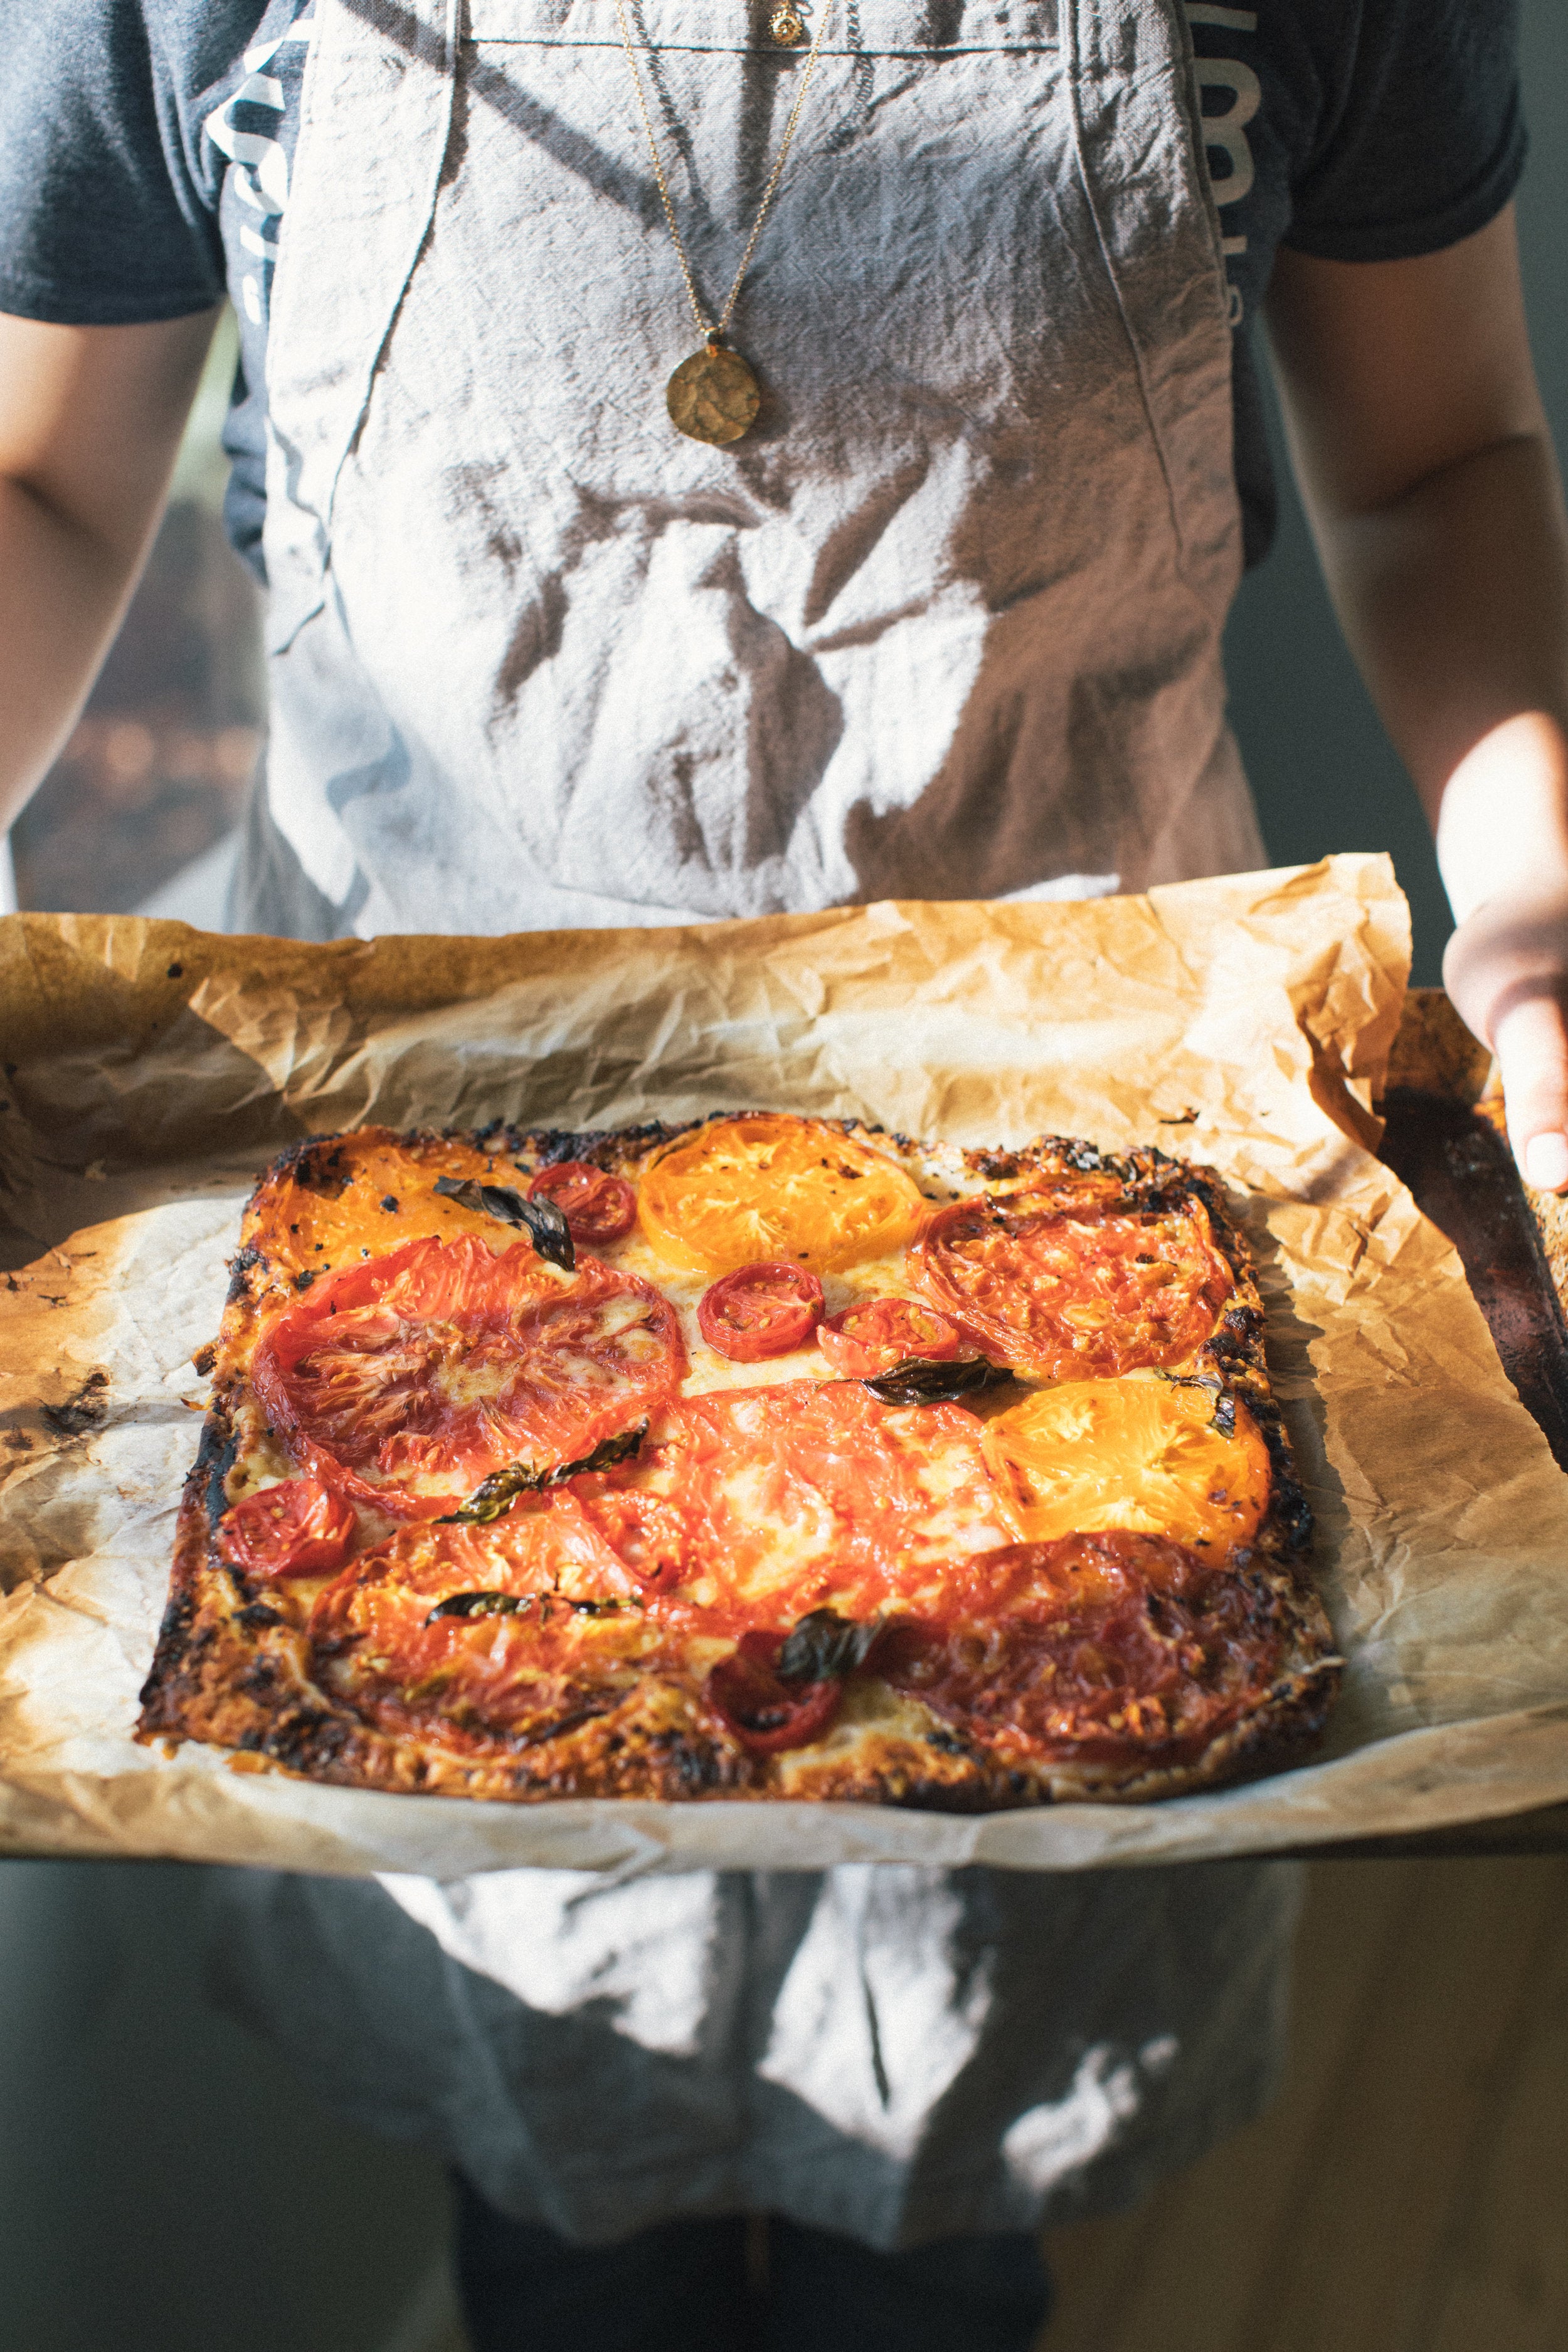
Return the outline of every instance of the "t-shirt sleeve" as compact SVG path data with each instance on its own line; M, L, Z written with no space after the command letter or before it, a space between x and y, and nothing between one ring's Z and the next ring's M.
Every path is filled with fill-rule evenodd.
M225 291L222 249L210 197L192 169L189 149L199 145L181 119L178 68L186 63L177 10L166 13L151 0L29 0L8 12L0 86L0 311L55 323L113 325L170 319L210 308Z
M1313 256L1352 262L1405 258L1439 250L1481 229L1506 205L1518 181L1527 151L1518 74L1518 0L1363 0L1357 39L1341 54L1342 77L1330 96L1321 139L1296 182L1286 244Z

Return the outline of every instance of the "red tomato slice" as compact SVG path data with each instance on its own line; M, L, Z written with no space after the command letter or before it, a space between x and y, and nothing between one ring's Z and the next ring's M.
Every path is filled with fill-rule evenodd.
M401 1518L436 1517L458 1507L488 1475L519 1462L542 1469L580 1458L658 1408L677 1391L687 1364L675 1310L651 1286L584 1255L571 1276L552 1268L524 1242L495 1255L478 1235L425 1236L324 1279L273 1325L256 1351L252 1381L272 1423L324 1482Z
M748 1265L721 1277L704 1294L698 1307L698 1324L703 1339L717 1352L732 1360L747 1362L774 1358L804 1345L821 1318L825 1301L821 1281L806 1268L784 1262L763 1262Z
M953 1318L911 1299L888 1296L859 1300L819 1325L816 1342L827 1362L841 1378L864 1380L877 1377L909 1360L944 1361L982 1353L979 1344Z
M667 1497L615 1487L596 1478L584 1483L586 1494L578 1506L611 1549L616 1559L646 1591L672 1591L683 1580L691 1553L692 1536L688 1518L678 1502Z
M574 1242L587 1246L612 1243L628 1233L636 1218L637 1200L634 1187L624 1179L584 1161L560 1161L539 1171L528 1185L529 1197L548 1199L563 1212Z
M956 1574L968 1554L993 1551L1011 1536L983 1454L981 1423L958 1405L891 1408L862 1383L816 1381L718 1390L674 1402L633 1462L572 1482L583 1511L628 1572L663 1594L679 1589L715 1631L738 1633L760 1623L792 1622L824 1605L858 1622L879 1614L893 1599L921 1607Z
M1196 1199L1168 1210L1112 1212L1092 1202L1064 1212L1053 1199L982 1196L955 1202L937 1213L909 1255L909 1271L942 1308L960 1316L992 1353L1029 1378L1045 1381L1119 1375L1134 1370L1177 1365L1210 1337L1235 1281L1214 1243L1206 1212Z
M748 1749L755 1753L774 1753L808 1744L828 1727L838 1711L843 1685L837 1679L796 1684L784 1682L775 1671L784 1636L753 1630L742 1634L734 1651L713 1666L707 1678L704 1694L710 1705Z
M967 1585L946 1617L911 1618L889 1629L879 1650L878 1670L895 1688L908 1691L976 1742L1002 1753L1073 1760L1169 1763L1194 1757L1267 1692L1281 1670L1289 1631L1280 1606L1247 1577L1210 1568L1183 1548L1158 1538L1112 1531L1012 1547L969 1564Z
M630 1597L619 1567L577 1508L570 1487L531 1497L490 1525L409 1525L353 1560L347 1571L316 1599L309 1623L316 1678L364 1717L395 1733L416 1725L432 1729L442 1746L481 1744L495 1737L530 1744L616 1706L644 1672L679 1672L682 1654L658 1613ZM464 1600L480 1603L467 1614Z
M268 1578L334 1573L346 1560L358 1527L353 1508L313 1477L289 1479L249 1495L222 1516L217 1531L218 1550L230 1564L253 1576Z

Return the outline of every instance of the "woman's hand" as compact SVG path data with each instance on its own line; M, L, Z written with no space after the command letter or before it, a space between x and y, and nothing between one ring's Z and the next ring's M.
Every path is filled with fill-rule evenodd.
M1488 900L1456 929L1444 958L1444 982L1466 1024L1499 1056L1511 1146L1527 1181L1542 1191L1568 1191L1568 887L1532 893L1521 892Z
M1439 862L1458 923L1444 958L1444 983L1466 1024L1499 1057L1511 1146L1526 1180L1540 1190L1568 1190L1568 733L1549 713L1521 713L1489 731L1455 768L1444 790L1436 835Z

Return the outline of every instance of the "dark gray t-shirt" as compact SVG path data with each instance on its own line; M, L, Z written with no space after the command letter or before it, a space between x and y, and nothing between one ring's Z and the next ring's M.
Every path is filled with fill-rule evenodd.
M45 320L110 324L179 317L231 295L240 322L241 362L225 440L234 463L226 513L234 542L259 572L264 502L264 362L269 288L286 200L314 0L51 0L11 13L0 79L0 310ZM1187 0L1203 93L1211 173L1223 224L1237 342L1236 464L1250 562L1267 551L1274 524L1274 487L1246 326L1266 289L1278 245L1350 262L1405 257L1438 249L1480 229L1510 196L1526 147L1517 85L1517 0L1258 0L1252 8Z

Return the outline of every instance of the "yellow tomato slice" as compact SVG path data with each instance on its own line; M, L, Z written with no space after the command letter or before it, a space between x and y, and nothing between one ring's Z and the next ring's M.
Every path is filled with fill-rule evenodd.
M1119 1530L1161 1535L1216 1560L1252 1538L1268 1506L1270 1475L1268 1452L1254 1421L1237 1403L1234 1436L1214 1426L1214 1399L1208 1391L1162 1380L1130 1377L1068 1383L1038 1392L987 1423L983 1442L1005 1514L1024 1540L1044 1542L1070 1534Z
M687 1270L720 1274L756 1262L785 1260L817 1272L838 1269L900 1246L912 1237L926 1205L914 1181L883 1154L826 1123L778 1114L754 1114L711 1121L689 1135L678 1138L656 1155L640 1180L637 1214L647 1238L670 1264Z

